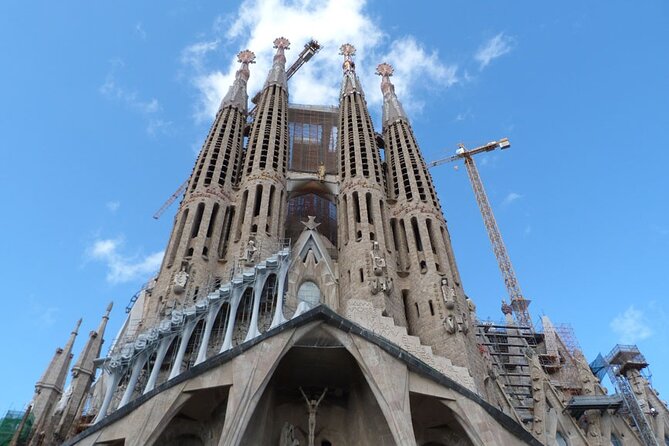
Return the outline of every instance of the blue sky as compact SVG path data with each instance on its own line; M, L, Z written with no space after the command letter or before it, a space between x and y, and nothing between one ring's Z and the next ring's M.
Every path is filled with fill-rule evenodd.
M0 410L21 408L31 400L33 387L58 345L62 346L79 316L85 318L74 353L78 353L88 332L96 327L109 300L116 302L106 337L108 346L123 321L125 304L159 264L176 205L157 222L150 217L189 174L220 97L230 83L235 54L248 46L258 54L258 64L251 66L251 93L260 86L270 62L271 41L281 33L293 40L289 64L310 36L322 41L326 48L290 81L291 101L306 103L333 103L341 74L336 47L348 40L359 48L357 63L378 132L380 128L379 79L370 73L384 60L396 66L395 82L427 161L452 154L460 141L470 146L509 136L512 149L479 157L478 165L517 274L535 320L545 313L556 323L570 323L588 360L620 343L637 343L651 364L654 384L664 398L669 395L668 324L669 221L666 132L669 127L669 38L669 6L664 2L563 2L553 4L519 1L508 4L485 2L386 2L261 0L241 2L186 1L142 2L24 2L9 0L0 4L0 103L0 183L6 192L0 229L0 275L3 279ZM433 171L467 293L476 301L480 318L501 319L500 302L506 294L464 169L446 165Z

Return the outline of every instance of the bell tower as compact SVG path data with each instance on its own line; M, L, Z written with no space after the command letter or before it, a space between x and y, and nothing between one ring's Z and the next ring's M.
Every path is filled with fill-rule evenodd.
M375 72L382 77L381 88L383 95L383 134L386 150L388 171L387 192L391 202L390 211L390 224L394 248L397 252L396 263L399 280L398 286L406 316L409 333L420 337L423 343L432 347L434 352L452 360L455 365L471 366L470 361L480 356L476 346L473 322L470 315L470 304L462 289L445 220L433 184L410 124L390 79L394 70L388 63L381 63Z
M362 87L356 73L354 60L355 48L349 44L343 44L340 54L344 55L342 84L340 94L338 138L338 148L340 156L339 178L340 186L338 201L340 260L340 294L341 304L344 309L347 301L352 298L372 301L375 307L381 309L399 325L405 325L403 310L395 288L396 277L394 257L387 218L388 212L384 173L374 131Z
M288 93L285 66L286 62L285 50L289 49L290 43L288 39L281 37L274 40L274 46L277 50L269 74L262 90L251 129L245 157L241 170L238 200L239 208L232 237L233 251L228 257L233 256L247 264L253 264L274 253L277 249L283 233L286 199L285 195L289 137L288 132Z
M143 314L145 318L159 317L167 308L192 303L199 295L212 289L229 268L225 261L230 257L228 247L231 241L231 226L236 213L235 188L239 175L239 166L243 152L244 129L246 124L248 98L246 88L250 73L249 65L255 61L255 54L247 49L238 53L238 60L241 64L233 84L223 99L214 121L193 169L184 198L175 217L175 222L151 299L146 300Z

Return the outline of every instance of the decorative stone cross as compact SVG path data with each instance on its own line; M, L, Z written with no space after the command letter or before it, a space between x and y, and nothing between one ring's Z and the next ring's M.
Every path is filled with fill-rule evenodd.
M322 223L317 223L315 220L316 216L308 216L308 220L306 221L301 222L305 227L306 229L311 230L315 230Z

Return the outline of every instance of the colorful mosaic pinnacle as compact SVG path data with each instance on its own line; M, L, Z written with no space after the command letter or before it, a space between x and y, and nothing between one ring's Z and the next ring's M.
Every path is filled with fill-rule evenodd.
M376 74L384 77L388 77L392 76L394 72L394 68L389 64L384 62L384 63L379 64L376 69Z
M290 49L290 42L287 38L283 37L279 37L274 40L274 48L281 49Z
M245 64L248 64L255 63L256 56L255 53L247 49L238 53L237 58L238 62Z

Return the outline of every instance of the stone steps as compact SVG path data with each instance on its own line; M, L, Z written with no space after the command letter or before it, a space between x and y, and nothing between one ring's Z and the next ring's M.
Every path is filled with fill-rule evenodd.
M371 302L357 299L351 299L346 304L344 316L353 322L358 324L393 343L419 359L431 367L469 389L475 392L477 391L473 379L466 368L453 365L448 358L436 355L430 346L423 345L418 337L409 335L405 327L397 326L391 317L383 316L381 310L375 308Z

